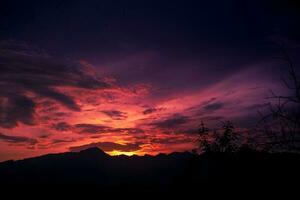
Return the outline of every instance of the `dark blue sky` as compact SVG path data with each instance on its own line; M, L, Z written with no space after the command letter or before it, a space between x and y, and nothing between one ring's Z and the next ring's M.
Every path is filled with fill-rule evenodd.
M156 68L173 68L175 63L181 63L180 68L186 63L193 65L205 65L209 68L215 68L216 73L224 75L241 66L265 59L277 51L274 40L281 38L294 42L299 42L299 6L297 1L240 1L236 0L222 1L132 1L100 1L96 0L80 1L39 1L35 0L23 1L1 1L0 37L5 40L11 39L21 42L25 42L40 48L57 57L86 60L95 65L108 65L113 61L123 60L131 55L143 52L155 52L161 56L155 63L156 67L152 65L147 74L156 73ZM132 81L133 76L116 74L122 79ZM123 69L111 69L116 73L124 73ZM134 74L142 79L147 78L138 74ZM191 71L196 71L197 67L191 67ZM161 72L157 69L157 73L166 73Z
M30 42L42 48L68 56L77 56L90 58L97 57L102 53L104 57L110 54L124 54L145 49L150 49L162 51L167 54L175 53L184 56L192 56L202 50L220 51L228 49L236 53L240 50L258 54L263 52L268 45L267 38L272 35L280 35L298 41L299 30L298 26L299 20L297 1L239 1L235 0L223 1L142 1L96 1L60 1L56 0L50 1L40 1L34 0L22 1L10 0L1 2L1 37Z

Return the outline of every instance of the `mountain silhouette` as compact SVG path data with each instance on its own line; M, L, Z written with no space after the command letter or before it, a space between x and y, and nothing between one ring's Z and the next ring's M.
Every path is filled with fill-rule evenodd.
M139 156L110 156L98 148L92 148L77 152L71 152L56 154L50 154L38 157L15 161L8 161L0 163L0 170L1 184L8 186L36 185L37 186L57 185L66 186L98 186L102 189L121 188L155 189L168 188L186 188L197 187L204 184L211 184L225 182L228 180L237 182L248 182L253 180L261 182L270 183L275 180L277 181L288 181L299 180L300 155L291 153L273 154L253 151L232 153L208 153L200 155L196 155L188 152L178 153Z
M78 152L79 156L82 157L88 158L89 157L93 159L95 158L99 158L97 159L108 157L109 155L107 154L102 150L96 147L91 147L93 148L89 148Z

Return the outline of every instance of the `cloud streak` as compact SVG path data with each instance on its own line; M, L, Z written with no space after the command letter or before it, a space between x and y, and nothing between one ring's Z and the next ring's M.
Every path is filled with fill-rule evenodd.
M127 118L127 114L124 112L123 112L116 110L105 110L101 112L103 113L115 120L125 120Z
M151 123L149 124L155 128L164 129L172 129L178 127L187 123L189 119L188 118L188 117L177 114L174 115L169 117L165 119L159 120Z
M2 133L0 133L0 141L4 141L12 144L20 144L35 145L38 141L35 139L26 137L18 136L12 136L6 135Z

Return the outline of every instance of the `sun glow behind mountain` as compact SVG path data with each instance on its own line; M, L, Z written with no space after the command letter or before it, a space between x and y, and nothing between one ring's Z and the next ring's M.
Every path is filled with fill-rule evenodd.
M111 152L107 152L109 155L114 156L124 155L128 156L139 155L143 155L141 153L135 152L124 152L115 150Z

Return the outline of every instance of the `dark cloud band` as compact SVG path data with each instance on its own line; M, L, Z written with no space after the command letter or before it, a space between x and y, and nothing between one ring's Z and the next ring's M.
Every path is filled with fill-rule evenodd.
M36 104L31 96L27 94L32 93L38 97L54 100L72 111L80 111L80 107L76 102L74 98L57 89L63 87L70 87L93 90L111 87L106 82L86 71L84 66L78 63L72 63L55 61L55 58L40 54L31 49L30 47L13 43L2 43L0 45L0 101L0 126L6 128L11 128L17 126L18 122L21 122L28 125L33 124Z

